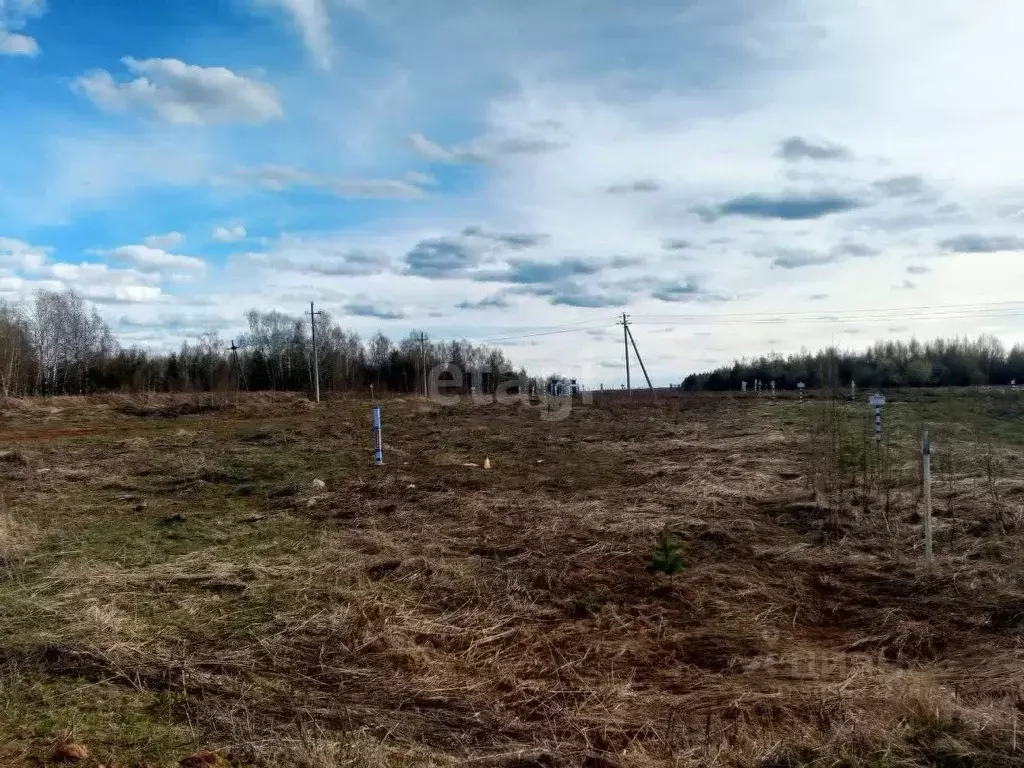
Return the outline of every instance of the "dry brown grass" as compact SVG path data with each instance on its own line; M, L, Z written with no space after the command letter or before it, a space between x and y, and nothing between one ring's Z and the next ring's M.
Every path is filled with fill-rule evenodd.
M897 460L912 464L884 488L820 466L808 411L795 403L696 398L649 403L599 402L562 422L544 422L526 408L436 408L410 398L385 405L386 468L370 466L366 403L345 400L314 409L285 397L242 399L225 409L157 419L119 406L99 415L90 401L63 406L93 431L35 439L51 427L42 415L14 432L36 452L31 461L0 464L11 513L40 531L10 564L0 622L0 679L26 689L0 706L1 753L10 762L42 756L54 737L39 734L38 720L53 716L101 760L172 765L191 751L212 749L231 765L358 766L926 766L1011 766L1024 762L1016 731L1024 678L1020 655L1024 610L1021 531L1012 513L1022 478L1013 443L998 443L999 471L979 474L976 444L963 436L953 511L937 503L937 563L923 567L910 440ZM670 581L644 569L657 533L666 526L685 543L687 570ZM144 715L131 738L104 720L113 700ZM833 471L832 508L820 501L823 471ZM57 684L66 692L66 710L39 692ZM495 469L474 468L488 455ZM143 405L174 410L174 402Z

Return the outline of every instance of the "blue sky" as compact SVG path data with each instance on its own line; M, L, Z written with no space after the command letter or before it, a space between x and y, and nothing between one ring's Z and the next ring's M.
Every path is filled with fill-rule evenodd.
M607 0L216 0L145 3L0 0L0 300L23 301L36 289L74 287L95 302L124 342L164 348L208 330L237 335L249 306L299 313L311 299L359 332L502 338L514 358L534 367L567 371L614 387L623 376L617 313L629 311L649 369L662 382L742 354L832 343L855 347L880 337L991 332L1010 342L1024 340L1018 307L1003 303L983 315L972 307L1013 300L1024 281L1024 188L1018 177L1024 101L1016 80L1024 59L1014 35L1024 26L1024 5L1006 0L835 0L654 0L629 4ZM923 309L967 304L965 311Z

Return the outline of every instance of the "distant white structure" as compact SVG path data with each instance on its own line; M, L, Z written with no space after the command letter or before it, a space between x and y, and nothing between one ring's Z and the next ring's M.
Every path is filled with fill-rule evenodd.
M770 387L773 398L774 397L776 390L776 383L774 379L770 381Z
M856 385L854 380L851 380L850 391L850 396L851 400L856 400Z
M561 379L551 379L548 383L548 394L552 396L561 397L575 396L580 393L580 389L575 378L569 379L563 378Z
M741 382L741 391L745 393L746 391L747 393L747 383L745 380Z

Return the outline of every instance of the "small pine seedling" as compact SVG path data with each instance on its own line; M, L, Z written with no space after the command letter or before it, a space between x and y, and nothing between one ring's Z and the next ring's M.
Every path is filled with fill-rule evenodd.
M647 570L652 573L662 572L672 577L684 569L685 563L682 549L676 537L666 528L659 533L656 545L647 564Z

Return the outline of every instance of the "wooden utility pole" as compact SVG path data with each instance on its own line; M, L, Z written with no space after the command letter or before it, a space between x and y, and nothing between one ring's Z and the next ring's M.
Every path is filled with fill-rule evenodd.
M315 319L317 315L323 315L322 311L319 312L314 310L314 302L311 301L309 314L311 318L312 344L314 386L315 402L320 403L320 389L318 359L318 350L316 344Z
M425 352L425 346L427 339L425 332L421 332L419 337L421 357L421 361L424 392L423 390L424 397L428 397L429 395L427 384L427 374Z
M629 342L628 319L628 315L623 312L621 323L624 330L624 347L625 355L626 377L626 385L627 391L631 391L630 359L629 352Z

